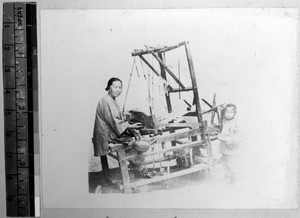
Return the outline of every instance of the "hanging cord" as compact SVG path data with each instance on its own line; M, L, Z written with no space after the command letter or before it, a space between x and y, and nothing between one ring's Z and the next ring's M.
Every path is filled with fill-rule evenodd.
M147 83L148 95L149 101L148 99L149 104L150 114L151 116L153 114L152 107L151 91L151 81L150 74L148 71L148 79Z
M154 75L152 72L152 85L151 100L152 110L155 111L154 104L154 99L153 95L154 91Z
M140 63L142 70L145 81L147 81L147 77L144 70L142 61L140 58ZM149 70L148 71L149 73Z
M148 69L148 81L143 67L142 62L140 62L141 64L142 69L143 73L145 79L147 84L148 94L149 102L148 100L150 112L151 116L153 114L152 107L152 99L150 83L150 74ZM125 98L123 106L123 112L125 112L125 107L127 99L130 86L134 68L135 68L138 76L140 79L140 76L138 68L136 62L136 58L134 58L134 59L131 71L129 80L128 85L126 92Z
M137 64L135 62L135 66L138 78L140 78L139 72L138 69Z
M130 86L133 73L134 66L136 65L136 58L134 58L134 59L130 75L128 85L126 92L125 98L123 106L123 112L125 112L125 106L129 90Z

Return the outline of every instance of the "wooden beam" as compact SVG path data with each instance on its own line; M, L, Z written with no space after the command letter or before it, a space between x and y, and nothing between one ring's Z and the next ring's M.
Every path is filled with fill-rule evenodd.
M173 93L178 92L192 91L193 91L193 88L192 87L188 87L184 89L173 88L175 89L168 91L172 93L175 92Z
M141 55L138 56L144 61L144 64L145 62L147 66L159 77L162 76L155 70L157 69L154 69L152 65Z
M175 155L167 155L169 156L157 158L153 160L150 159L145 161L145 162L142 163L146 165L148 165L146 164L157 163L165 161L170 161L176 158Z
M194 147L201 146L206 142L203 141L196 141L194 142L186 143L179 145L166 149L165 149L158 151L149 153L145 153L141 156L146 157L151 156L163 153L171 152L172 151L181 150L181 149ZM126 157L125 156L124 160L132 160L136 158L136 155L130 155ZM211 142L212 141L217 139L217 136L212 136L214 137L210 137ZM124 151L124 150L123 146L122 148L119 148L118 152L120 151ZM118 156L119 158L119 162L120 160L120 156ZM174 133L172 134L176 134L178 133ZM175 141L177 141L176 139Z
M145 62L143 63L147 63L146 64L158 77L162 77L159 73L146 59L141 55L138 56ZM172 86L168 85L168 90L173 91L174 90Z
M148 54L151 52L149 51L157 52L161 52L161 53L170 51L175 49L185 44L185 42L182 42L174 46L166 46L157 48L145 49L136 50L130 54L132 54L132 56L136 56Z
M164 128L173 127L190 127L194 129L197 128L201 127L203 125L200 123L167 123L163 124L158 124L157 127L163 127L161 128L166 127Z
M196 107L197 117L199 122L202 123L201 107L200 104L198 90L195 73L193 62L188 42L186 42L185 46L187 59L188 63L189 71L190 71L190 75L192 83L194 98Z
M125 159L125 150L123 149L121 149L117 151L119 162L120 167L121 171L122 178L124 189L125 194L130 194L132 193L132 189L131 189L129 173L126 160Z
M149 184L157 182L164 180L173 178L189 174L194 173L199 171L203 171L207 169L207 166L204 164L197 164L190 168L189 168L175 172L167 174L163 176L160 176L154 177L150 179L144 179L139 181L133 182L130 184L132 188Z
M157 52L161 52L161 53L170 51L175 49L181 46L185 45L185 41L183 42L182 42L175 46L171 46L164 49L162 49L159 51Z
M185 144L186 142L182 140L178 139L174 141L178 144Z
M205 141L205 146L207 153L209 161L209 165L211 169L213 160L212 154L212 150L210 140L208 136L207 127L207 122L205 121L203 122L202 118L200 102L199 97L198 90L195 73L193 62L188 42L186 42L185 45L185 47L187 58L190 74L192 82L193 91L194 95L194 102L196 106L196 110L198 121L203 124L203 128L200 129L202 130L201 139Z
M107 155L108 155L116 160L118 160L118 156L112 153L108 153Z
M199 97L198 90L195 73L193 62L188 42L186 42L185 47L187 60L190 73L191 80L193 89L193 93L194 97L193 104L197 105L196 106L196 115L199 123L201 123L203 127L203 122L202 118L200 102ZM203 128L202 127L201 138L203 140L205 140L205 132ZM194 148L194 154L200 154L201 152L199 148ZM192 137L192 141L197 141L197 137Z
M152 164L154 163L145 164L144 167L151 171L153 169L164 168L168 168L176 166L177 164L175 159L174 159L170 161L165 161L159 162Z
M157 54L156 56L155 52L151 51L150 52L157 60L164 68L171 76L179 85L182 89L185 89L185 87L181 82L173 73L165 64Z
M172 107L170 97L168 93L166 93L165 96L166 101L167 105L168 113L172 113ZM161 77L167 81L167 78L165 70L162 64L160 64L161 76ZM158 53L159 56L162 61L163 57L161 53Z
M195 141L197 142L192 142L183 144L181 145L177 145L173 147L166 149L149 153L145 153L141 156L146 157L147 157L155 155L169 152L179 150L181 150L185 148L190 148L200 146L204 144L204 141ZM131 155L126 157L126 160L132 160L136 158L136 155Z
M200 135L201 133L201 129L199 128L195 128L197 129L192 129L184 132L176 133L171 133L167 135L162 135L154 136L151 140L151 142L156 143L160 143L173 140L184 138L191 137L196 135Z
M189 127L168 127L166 128L165 128L161 131L164 132L168 132L173 133L177 131L175 130L180 130L188 128Z

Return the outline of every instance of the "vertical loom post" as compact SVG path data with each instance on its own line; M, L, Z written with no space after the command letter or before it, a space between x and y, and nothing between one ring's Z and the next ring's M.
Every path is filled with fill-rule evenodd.
M195 73L193 62L188 42L185 42L185 47L187 58L190 74L192 83L194 98L194 102L196 106L196 110L198 121L198 122L202 124L202 135L202 139L205 140L205 147L207 151L207 153L209 164L209 168L211 168L212 164L212 150L210 140L208 136L207 138L207 129L206 131L207 126L207 122L203 122L202 116L201 113L201 108L199 98L198 90Z

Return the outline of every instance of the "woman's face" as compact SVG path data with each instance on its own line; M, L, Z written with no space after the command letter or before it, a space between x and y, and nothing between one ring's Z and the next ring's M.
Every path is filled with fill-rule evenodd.
M110 87L109 90L109 94L114 98L118 97L122 92L122 83L119 81L114 81Z

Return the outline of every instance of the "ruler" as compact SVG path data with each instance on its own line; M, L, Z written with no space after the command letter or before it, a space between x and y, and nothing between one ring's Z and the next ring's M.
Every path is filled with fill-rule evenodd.
M7 216L34 216L34 199L35 195L34 190L34 153L33 106L33 81L32 74L37 72L37 41L36 18L36 3L26 2L9 2L3 4L3 67L4 118L5 144L5 157L6 189Z

